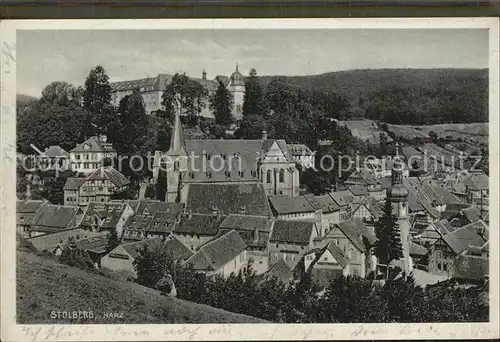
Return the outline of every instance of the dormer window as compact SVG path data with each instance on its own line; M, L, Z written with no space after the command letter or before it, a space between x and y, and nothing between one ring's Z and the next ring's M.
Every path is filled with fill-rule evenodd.
M84 146L83 146L85 150L86 150L90 149L90 145L88 144L84 144Z

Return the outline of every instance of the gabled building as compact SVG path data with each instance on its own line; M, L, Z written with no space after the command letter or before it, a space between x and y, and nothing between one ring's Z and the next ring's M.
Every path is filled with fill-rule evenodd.
M146 229L146 238L152 238L159 237L165 240L170 237L172 233L176 223L178 220L178 215L174 214L170 212L163 212L159 211L154 214L151 220L148 227Z
M418 236L418 240L424 247L428 248L432 245L439 239L448 234L454 231L457 227L453 227L447 219L443 219L429 224Z
M342 251L343 255L350 263L350 274L359 276L363 278L371 271L375 268L370 247L375 241L375 236L364 224L361 219L354 219L352 220L342 221L334 226L331 231L327 234L321 242L320 246L327 244L331 242L335 244Z
M113 148L111 143L107 142L107 138L104 134L100 136L93 136L89 138L82 143L77 145L76 147L69 151L69 156L72 170L81 173L88 174L94 172L104 165L104 161L107 159L111 160L117 157L117 151Z
M173 231L173 235L189 248L193 252L198 250L203 245L213 239L219 232L219 227L222 223L225 217L218 214L213 215L207 214L197 214L187 213L189 214L182 215L179 222L175 224Z
M29 236L30 227L33 225L36 214L49 202L45 200L28 200L24 201L18 200L16 203L16 230L21 236L25 238Z
M380 219L383 215L383 211L379 203L372 198L373 197L366 196L360 203L356 204L352 210L352 218L358 218L364 221L364 222L372 224Z
M340 209L339 217L340 215L340 221L349 220L352 216L352 208L354 204L354 198L351 192L347 190L331 192L330 191L329 195L337 205Z
M280 196L278 197L270 197L269 200L273 214L277 219L290 220L306 219L307 220L316 220L316 211L322 208L315 209L306 198L305 196L292 197L284 196Z
M123 240L131 242L134 241L138 241L143 240L147 238L147 229L152 221L153 217L148 215L131 215L126 221L123 227Z
M92 202L87 205L82 219L79 223L79 227L88 230L99 233L102 232L108 232L110 233L115 230L120 238L123 234L123 228L128 219L135 213L128 203L104 203Z
M110 201L112 195L124 191L128 188L130 181L121 173L112 167L100 167L85 178L76 178L72 177L68 178L64 186L64 201L65 205L76 205L83 206L87 205L91 202L96 202L105 203Z
M290 152L294 161L301 166L303 170L314 167L315 163L315 154L311 151L309 147L304 144L288 144L288 149Z
M184 265L193 267L196 271L205 273L209 276L216 275L220 275L224 277L228 277L233 273L237 273L247 267L248 263L246 245L236 230L233 230L203 245L198 251L185 261Z
M269 270L269 257L267 247L274 220L264 216L257 216L233 214L225 218L219 227L219 234L224 234L232 230L237 231L240 236L244 241L247 247L247 254L248 260L256 274L261 274Z
M283 260L293 269L301 259L304 254L310 251L313 247L313 240L318 234L318 228L316 223L311 220L302 220L298 221L286 220L275 220L268 246L269 254L269 263L273 264L279 260Z
M66 206L46 204L38 211L33 219L32 225L28 228L28 236L33 237L77 227L77 225L83 214L82 210L78 207L72 206Z
M65 245L73 241L77 241L83 239L93 236L98 236L99 234L84 230L80 228L70 228L49 233L33 237L26 239L28 241L33 244L33 245L38 251L43 252L56 253L54 254L59 255L63 249Z
M136 277L136 272L133 263L138 256L142 248L147 247L152 250L159 248L165 248L165 244L163 240L159 238L155 238L121 244L107 254L102 257L101 262L101 267L117 272L122 272L127 274L132 278Z
M328 233L328 232L334 224L340 222L340 212L341 214L340 208L332 198L332 197L327 194L319 196L315 196L311 194L309 195L305 195L304 197L313 207L316 211L316 221L318 224L318 228L320 228L319 237L322 237Z
M339 277L351 275L349 261L339 247L333 241L329 241L323 248L315 250L305 255L304 256L304 270L306 274L309 274L312 281L322 288L328 286L330 282Z
M434 242L434 244L429 247L428 264L428 271L432 273L443 274L449 274L452 270L454 266L456 257L460 255L465 254L470 246L475 247L481 247L486 243L487 239L479 234L478 231L481 232L481 225L470 224L457 229L450 233L445 235Z

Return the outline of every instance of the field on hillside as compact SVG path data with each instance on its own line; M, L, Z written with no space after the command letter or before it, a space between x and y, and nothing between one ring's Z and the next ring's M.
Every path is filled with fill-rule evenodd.
M406 139L425 138L429 138L429 133L434 132L440 138L468 141L478 143L488 143L488 123L469 123L467 124L441 124L417 126L403 125L387 125L389 131L394 133L396 137Z
M22 324L114 324L205 323L263 323L263 320L210 307L160 295L158 291L128 282L122 282L65 265L56 262L33 254L17 251L17 323ZM92 311L95 319L51 319L51 311ZM123 313L123 318L105 318L104 313Z

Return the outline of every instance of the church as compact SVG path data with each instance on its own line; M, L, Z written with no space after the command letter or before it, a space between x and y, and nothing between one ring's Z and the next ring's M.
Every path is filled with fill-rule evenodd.
M186 203L189 187L194 184L257 185L263 188L266 195L299 196L299 171L285 141L274 139L268 139L267 133L263 130L261 139L251 140L238 140L234 139L222 140L185 140L180 118L180 107L176 112L172 134L168 151L155 151L155 158L153 168L153 177L156 183L160 170L166 171L167 187L166 201L172 203L177 202Z
M168 74L159 74L158 76L150 78L110 83L113 92L111 92L113 105L118 106L121 99L128 95L132 94L134 89L139 89L143 97L146 114L150 115L161 108L162 95L167 85L171 82L174 75ZM215 92L218 86L219 80L224 84L231 95L233 102L233 116L236 121L242 119L242 110L245 87L245 78L239 70L237 64L235 70L229 77L224 75L218 75L212 80L207 79L207 73L204 69L200 77L189 77L196 81L206 88L210 97ZM208 107L208 103L206 103L200 114L200 116L210 119L214 118L213 114Z

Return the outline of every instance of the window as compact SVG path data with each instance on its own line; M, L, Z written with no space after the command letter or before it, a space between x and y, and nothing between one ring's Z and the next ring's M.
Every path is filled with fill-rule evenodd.
M276 248L279 248L279 244L276 244Z
M280 169L279 174L279 181L280 183L284 183L284 170L282 169Z
M323 259L325 261L329 260L327 259L329 258L325 256Z
M259 261L259 264L263 264L263 260L261 258Z
M271 182L272 177L272 173L271 170L267 170L266 176L267 180L266 181L267 183L271 183L272 181Z

